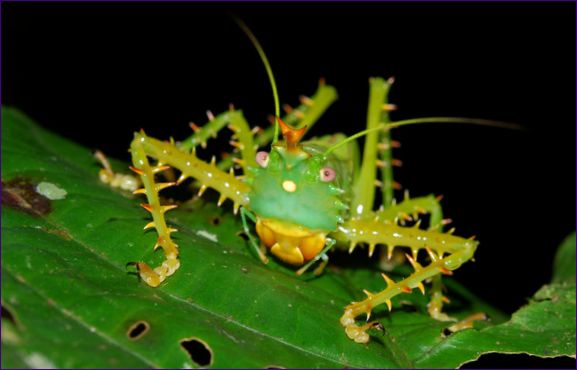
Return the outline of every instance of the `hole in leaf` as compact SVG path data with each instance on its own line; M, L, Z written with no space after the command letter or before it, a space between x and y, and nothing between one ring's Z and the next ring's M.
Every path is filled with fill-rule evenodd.
M141 338L147 333L150 328L150 326L147 322L143 321L139 321L135 323L128 329L127 334L130 339L137 340Z
M15 317L12 312L3 305L2 305L0 309L1 309L1 318L2 320L6 320L10 322L14 325L16 326L17 325Z
M194 362L200 366L207 366L211 364L212 358L212 353L209 346L204 342L198 339L194 338L188 339L182 339L180 343L183 349L188 353L192 360Z
M285 369L287 368L275 365L269 365L264 368L266 369Z
M444 337L448 337L452 334L454 333L448 328L444 328L442 331L442 336Z
M221 223L221 218L217 216L216 216L211 219L211 221L212 225L217 226Z
M249 239L248 235L243 231L240 231L235 234L240 237L245 241L248 241Z

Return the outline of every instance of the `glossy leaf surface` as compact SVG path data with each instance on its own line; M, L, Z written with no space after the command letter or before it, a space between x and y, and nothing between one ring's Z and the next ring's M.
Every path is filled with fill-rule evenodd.
M180 230L175 235L181 250L182 268L158 289L146 286L126 267L127 262L142 260L153 263L161 258L152 252L156 234L142 231L149 215L139 206L141 199L98 182L99 166L89 150L42 130L23 114L11 109L2 109L2 178L3 182L2 243L3 367L371 367L456 367L488 352L518 352L544 356L575 355L575 267L561 258L553 283L542 288L510 321L499 312L447 278L450 299L449 314L462 318L480 310L489 314L494 321L446 337L442 331L450 324L431 320L426 314L427 298L416 292L394 300L392 314L382 307L373 313L385 328L384 332L374 331L369 345L355 344L346 337L338 321L346 304L363 296L362 289L377 290L385 287L375 265L359 255L367 264L340 263L320 277L296 278L294 271L274 262L263 266L239 236L240 224L227 205L222 208L198 199L187 202L169 215L169 221ZM574 236L559 253L574 253ZM125 165L114 162L116 170L125 171ZM399 274L408 273L406 266L398 269Z

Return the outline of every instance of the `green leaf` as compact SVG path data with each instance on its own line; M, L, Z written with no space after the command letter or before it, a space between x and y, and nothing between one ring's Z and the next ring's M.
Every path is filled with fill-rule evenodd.
M575 356L576 350L576 314L575 255L575 232L566 238L560 246L555 259L554 277L552 283L544 286L538 290L529 303L514 313L508 322L483 329L477 332L468 330L454 334L431 352L419 365L425 367L442 367L447 360L456 361L460 365L487 353L529 354L542 357Z
M212 203L197 199L187 202L170 214L169 221L180 230L175 235L180 248L182 267L159 288L149 288L125 267L131 261L157 262L161 256L152 250L156 237L153 231L142 232L149 215L139 205L142 199L104 185L98 179L99 166L90 151L42 129L16 110L2 109L2 172L3 180L2 235L2 331L2 367L271 367L456 367L487 352L523 352L542 356L575 355L575 295L569 279L570 267L559 267L554 282L537 293L529 305L518 311L508 323L505 316L450 279L446 279L452 303L446 307L451 315L462 318L479 311L487 312L494 321L445 337L442 331L450 324L432 320L426 313L427 297L414 293L394 300L392 314L382 307L376 308L373 317L383 324L385 332L375 331L369 345L358 345L347 338L338 320L345 305L362 297L362 289L379 290L385 286L375 265L356 268L349 263L338 264L317 278L296 278L294 271L272 261L268 266L262 265L239 235L240 225L228 207L218 208ZM115 168L122 172L126 166L113 161ZM407 274L407 267L399 267L398 274Z
M418 362L418 367L443 367L447 361L455 361L461 365L487 353L521 353L544 357L575 356L575 284L564 283L547 285L538 291L529 304L513 314L511 320L503 324L476 331L469 330L456 333L430 352L426 358Z

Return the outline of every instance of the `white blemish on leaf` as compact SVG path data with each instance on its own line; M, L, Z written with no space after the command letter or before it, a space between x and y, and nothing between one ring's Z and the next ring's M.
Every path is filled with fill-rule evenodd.
M41 369L52 369L56 368L55 364L43 355L35 352L24 358L25 363L28 365L32 368Z
M218 242L218 240L217 235L204 230L198 230L196 233L196 234L214 242Z
M40 194L51 200L60 200L65 198L67 194L66 190L60 188L54 184L46 182L41 182L36 186L36 191Z

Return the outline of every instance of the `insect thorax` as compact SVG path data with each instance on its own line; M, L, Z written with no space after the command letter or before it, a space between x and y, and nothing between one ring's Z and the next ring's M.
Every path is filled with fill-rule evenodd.
M288 151L281 146L274 146L269 154L267 166L263 168L258 168L254 171L254 175L249 196L251 209L261 218L278 220L306 227L311 230L332 231L337 228L338 223L342 221L344 209L343 205L340 173L332 181L323 181L321 171L329 166L331 161L323 156L301 149L297 151Z

